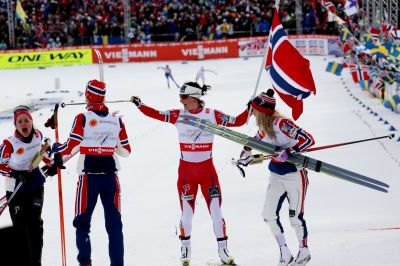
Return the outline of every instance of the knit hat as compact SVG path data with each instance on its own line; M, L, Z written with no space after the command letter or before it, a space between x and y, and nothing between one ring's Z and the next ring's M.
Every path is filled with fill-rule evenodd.
M105 98L106 90L106 85L104 82L96 80L90 80L87 84L85 94L86 100L90 103L103 103Z
M262 92L261 94L254 98L252 102L251 101L251 106L258 111L263 113L270 114L274 113L276 102L275 98L273 97L274 93L275 92L271 89L267 89L269 90L266 92Z
M14 110L14 123L15 125L16 121L20 115L25 114L32 120L33 120L30 111L29 107L22 105L15 107Z
M183 95L187 95L191 97L193 97L199 99L204 95L203 89L201 88L196 87L189 83L184 83L186 84L183 84L180 90L180 94Z

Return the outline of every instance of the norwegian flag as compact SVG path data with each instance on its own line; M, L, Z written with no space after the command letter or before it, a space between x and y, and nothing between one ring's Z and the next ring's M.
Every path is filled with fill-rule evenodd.
M367 73L368 67L364 66L361 66L357 64L352 64L350 67L350 71L354 82L358 84L360 80L368 80L369 78L368 71Z
M357 13L358 13L359 8L358 5L357 0L342 0L344 6L344 10L347 16L351 16Z
M381 30L386 33L386 32L390 32L393 28L393 26L387 21L383 21L381 25Z
M331 1L327 0L322 0L322 4L326 10L327 10L332 13L335 13L335 7Z
M265 67L270 77L274 89L280 97L292 110L292 116L294 120L297 120L303 112L303 104L302 99L307 98L312 92L315 96L316 90L310 67L309 61L302 56L296 48L292 46L282 26L276 9L275 8L268 46L268 54Z
M389 33L389 34L393 39L398 41L399 43L400 41L400 29L396 28L393 28Z

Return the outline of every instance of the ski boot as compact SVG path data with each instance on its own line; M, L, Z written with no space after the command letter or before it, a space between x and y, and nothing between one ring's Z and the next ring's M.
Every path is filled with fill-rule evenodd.
M287 245L285 245L280 247L280 259L278 263L278 266L287 266L291 264L289 263L292 263L294 259Z
M222 265L236 265L235 261L234 263L234 258L229 255L229 252L227 248L227 240L219 240L218 243L218 252Z
M311 258L310 251L309 253L308 247L301 247L300 246L299 251L295 260L291 265L292 266L306 265L310 260Z
M181 249L181 255L180 259L182 264L182 266L189 266L191 257L191 247L189 246L182 246Z

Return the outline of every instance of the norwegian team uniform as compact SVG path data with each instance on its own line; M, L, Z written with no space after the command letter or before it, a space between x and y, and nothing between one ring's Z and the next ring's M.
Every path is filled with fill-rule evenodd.
M39 167L32 169L29 176L9 203L9 211L14 228L20 232L28 239L28 245L31 249L32 265L37 266L41 265L41 256L43 244L43 221L41 218L43 204L45 176ZM3 141L2 145L0 145L0 172L5 178L5 186L7 199L9 199L12 193L20 182L12 177L13 171L29 171L33 157L40 151L43 138L42 133L38 130L32 129L32 133L27 137L21 136L18 132ZM48 164L49 160L47 158L43 160Z
M68 141L57 148L61 155L71 154L76 149L80 148L80 154L77 169L79 175L79 179L77 185L75 207L75 216L73 224L76 229L76 243L79 251L78 256L78 260L81 265L91 264L91 245L89 235L92 215L99 195L104 208L105 224L109 239L109 254L111 262L111 266L122 266L124 253L120 199L120 189L119 178L117 173L120 168L118 159L116 155L127 157L131 150L124 124L121 119L109 113L107 107L103 106L97 109L89 108L87 112L76 115Z
M243 125L247 119L248 112L245 111L236 117L229 116L219 111L208 108L201 108L191 111L186 111L182 109L178 109L161 112L143 104L138 109L145 115L155 119L173 124L176 126L178 132L180 145L180 160L177 185L182 214L180 224L180 238L184 240L190 238L192 227L192 219L194 214L196 198L199 184L201 187L201 191L206 201L208 209L212 219L214 232L217 240L222 240L227 239L225 227L225 222L221 212L222 195L219 182L218 176L214 166L212 158L213 134L194 127L176 122L180 115L190 115L213 122L217 124L229 127L235 127Z
M284 230L280 222L279 212L285 199L289 201L289 216L291 225L296 232L297 237L302 246L307 246L307 235L308 235L306 223L303 218L304 210L304 202L308 185L307 169L302 168L298 168L293 164L289 162L280 162L272 159L268 167L270 171L270 179L262 215L264 219L269 225L272 231L275 236L284 232ZM297 152L301 152L314 144L313 137L307 132L296 125L290 120L283 118L275 118L273 122L273 129L276 135L276 140L271 139L263 132L260 129L255 137L258 139L278 147L282 150L289 148L293 149Z

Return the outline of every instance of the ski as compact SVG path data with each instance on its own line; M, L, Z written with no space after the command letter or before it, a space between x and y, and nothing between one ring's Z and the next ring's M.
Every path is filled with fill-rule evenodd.
M296 154L289 157L288 161L300 167L303 167L318 172L322 172L337 178L341 179L363 186L379 191L387 193L388 191L389 185L380 181L330 164L301 154ZM215 134L240 144L245 145L257 150L272 155L277 151L275 146L246 135L213 123L207 120L202 119L189 115L180 115L179 119L177 123L187 124L201 129L208 132Z
M11 195L9 200L7 200L6 195L0 198L0 216L7 207L9 203L20 188L22 186L23 182L20 182L16 188L14 190L12 195ZM67 162L79 152L79 149L68 155L63 156L63 163Z
M24 182L21 181L10 196L10 197L7 201L6 195L4 195L1 199L0 212L0 216L7 207L11 201L23 184Z

